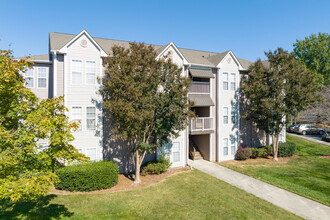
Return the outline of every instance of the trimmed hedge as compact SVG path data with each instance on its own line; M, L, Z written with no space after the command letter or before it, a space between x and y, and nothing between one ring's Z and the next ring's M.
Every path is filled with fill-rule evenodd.
M251 152L251 154L250 158L254 159L259 158L267 158L269 154L268 155L268 150L265 148L249 148Z
M119 173L118 166L114 161L101 161L97 162L91 162L83 164L78 164L64 167L57 170L56 173L59 178L60 182L55 184L55 188L57 189L71 191L91 191L111 188L118 183L118 177Z
M296 144L292 143L279 143L278 150L278 157L290 157L294 155L296 148Z
M156 160L148 162L144 165L143 164L141 175L145 176L146 175L160 174L166 171L171 165L170 160L165 158L162 154L159 158L159 160Z

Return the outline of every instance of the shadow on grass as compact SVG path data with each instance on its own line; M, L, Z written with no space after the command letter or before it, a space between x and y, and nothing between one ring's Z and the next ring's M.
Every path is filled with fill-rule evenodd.
M56 195L48 195L38 200L34 201L23 201L14 203L9 201L0 201L0 219L46 219L44 220L52 219L58 219L62 217L69 217L73 215L73 212L70 212L64 205L58 204L50 204L50 201L56 197Z

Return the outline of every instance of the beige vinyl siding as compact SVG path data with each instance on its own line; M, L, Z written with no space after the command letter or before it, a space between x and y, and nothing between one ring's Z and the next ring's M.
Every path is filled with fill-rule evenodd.
M81 148L85 154L88 149L96 148L96 160L100 160L103 159L102 153L101 138L102 131L101 108L101 98L98 93L100 86L99 84L91 85L85 85L85 61L96 61L96 69L97 77L100 76L100 51L89 39L86 35L82 35L69 45L67 51L67 56L65 62L64 68L66 80L66 89L65 100L67 107L71 110L72 107L77 106L82 107L82 130L74 133L75 140L73 141L73 145L77 148ZM82 85L71 85L72 59L82 60ZM87 107L96 107L96 130L88 130L86 123L86 112ZM85 47L81 46L81 40L87 40L87 46ZM70 111L69 115L71 116Z

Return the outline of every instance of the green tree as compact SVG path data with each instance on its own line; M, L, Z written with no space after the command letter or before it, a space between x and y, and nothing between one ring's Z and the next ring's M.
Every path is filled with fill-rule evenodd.
M312 72L301 66L295 58L294 53L289 53L281 48L279 48L273 52L264 52L268 59L269 65L264 65L260 59L249 68L249 74L247 80L243 82L242 89L248 108L244 116L255 123L258 128L264 130L267 134L272 136L274 153L274 160L277 160L279 135L285 127L285 118L289 115L295 115L306 108L310 104L316 101L315 95L317 84Z
M310 35L310 36L305 38L305 40L297 40L293 45L295 54L297 59L302 63L309 69L314 72L318 82L320 88L324 85L330 85L330 35L326 33L319 33L317 37L315 34Z
M64 162L80 161L87 159L68 143L73 140L72 132L78 124L69 122L65 114L66 109L63 104L63 97L48 99L40 101L31 91L24 86L25 81L20 73L25 71L31 67L32 63L23 59L14 62L11 51L4 51L0 50L0 199L10 199L14 201L26 199L35 199L45 194L50 190L57 178L53 172L57 166L64 165ZM43 149L37 144L40 139L48 139L49 145L48 149Z
M103 98L103 104L104 108L109 110L109 116L113 130L112 131L117 137L127 141L127 146L133 154L135 169L135 183L140 183L140 168L146 153L153 151L159 146L168 141L168 138L178 136L179 132L187 126L189 114L191 114L187 97L190 81L181 75L182 71L178 66L174 64L168 56L161 59L156 59L156 54L153 48L144 44L134 43L130 43L130 47L127 49L115 45L112 49L112 56L106 60L106 67L105 74L102 80L103 87L101 91Z

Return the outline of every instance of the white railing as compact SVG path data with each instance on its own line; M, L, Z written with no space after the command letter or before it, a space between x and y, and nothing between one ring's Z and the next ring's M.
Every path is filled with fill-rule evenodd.
M213 130L214 128L214 118L208 117L199 117L191 119L190 127L190 131L196 131Z
M203 82L193 81L191 86L189 90L190 93L203 94L209 94L210 92L210 83L208 82Z

